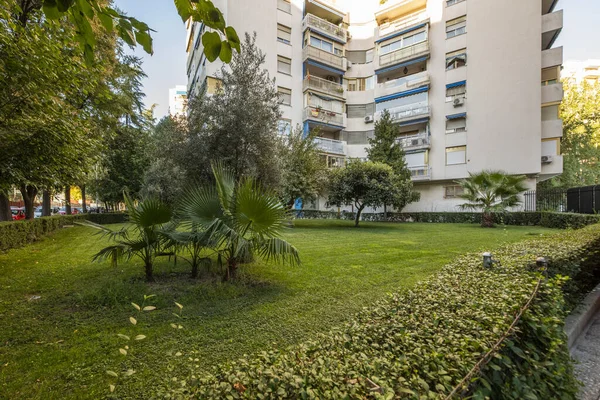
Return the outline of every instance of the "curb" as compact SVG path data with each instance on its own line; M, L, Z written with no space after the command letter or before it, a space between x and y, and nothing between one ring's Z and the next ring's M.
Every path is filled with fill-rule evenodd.
M568 337L568 341L567 342L569 351L572 353L574 343L576 342L580 335L584 332L593 316L600 310L600 283L588 294L580 305L566 318L564 329Z

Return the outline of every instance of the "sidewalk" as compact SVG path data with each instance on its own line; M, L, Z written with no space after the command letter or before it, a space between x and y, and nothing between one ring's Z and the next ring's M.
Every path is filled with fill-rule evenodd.
M582 400L600 400L600 310L592 318L586 330L582 333L574 344L572 350L572 355L579 363L576 367L576 376L586 385L581 390L579 398Z

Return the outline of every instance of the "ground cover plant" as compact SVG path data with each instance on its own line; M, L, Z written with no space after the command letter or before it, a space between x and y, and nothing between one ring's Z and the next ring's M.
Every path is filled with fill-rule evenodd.
M302 266L295 267L257 262L243 267L237 282L190 280L187 262L174 263L161 258L154 265L156 284L147 284L140 272L141 263L134 259L117 265L91 263L91 256L109 243L92 234L94 229L82 227L61 229L30 245L0 255L0 393L8 398L59 399L101 398L108 394L109 377L104 371L131 368L137 372L116 387L117 398L146 398L166 385L171 376L182 376L187 371L189 351L195 350L200 370L207 371L213 365L272 348L283 348L340 325L366 306L396 290L413 286L464 252L489 250L501 244L558 231L536 227L512 227L483 230L473 224L396 224L364 223L356 230L350 221L295 221L296 227L285 231L283 237L295 245L302 256ZM118 350L123 343L116 333L128 334L133 302L140 304L146 294L156 294L151 303L158 308L140 318L136 328L146 336L126 358ZM175 300L184 306L181 331L171 328Z

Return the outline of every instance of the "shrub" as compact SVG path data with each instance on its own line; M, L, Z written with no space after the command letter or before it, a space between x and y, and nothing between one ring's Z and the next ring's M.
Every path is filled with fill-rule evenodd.
M578 229L588 225L600 222L600 215L581 214L573 213L563 213L541 212L540 225L544 227L565 229L567 228Z
M491 269L483 269L479 254L463 256L426 281L416 285L414 289L395 294L360 313L344 326L305 343L280 351L269 351L216 367L211 373L201 376L190 391L197 398L397 398L444 398L458 385L458 393L465 396L514 399L529 398L551 398L574 399L578 388L563 329L564 308L559 271L576 274L590 247L600 244L600 224L576 231L566 231L554 236L541 238L506 246L494 254L502 264ZM466 381L467 387L459 387L462 381L476 364L492 349L488 362L482 364L482 371ZM548 277L536 269L534 261L538 255L550 258ZM514 319L519 311L523 311L521 319Z

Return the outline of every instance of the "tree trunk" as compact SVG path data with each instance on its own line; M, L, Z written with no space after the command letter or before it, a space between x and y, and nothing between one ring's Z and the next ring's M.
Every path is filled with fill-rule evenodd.
M12 214L11 212L9 199L7 195L4 191L0 190L0 222L3 221L12 221Z
M82 212L85 213L87 212L86 197L86 186L85 184L80 186L81 193L82 199Z
M194 262L192 265L192 269L191 276L194 280L195 279L198 277L198 262Z
M153 275L153 267L152 262L146 262L144 267L145 269L145 273L146 281L149 282L153 282L155 281Z
M482 221L481 226L484 227L494 227L494 222L493 215L492 213L488 211L484 211L482 214Z
M357 209L355 220L355 223L354 227L358 227L360 219L361 214L364 208L364 206L362 206L358 208Z
M231 260L228 262L228 266L224 277L224 281L230 281L235 280L237 273L237 263L235 260Z
M387 206L388 205L384 204L384 221L387 221L388 217L387 216Z
M20 189L24 201L25 209L25 213L26 219L34 219L34 201L38 191L36 187L29 185L21 184Z
M44 189L43 193L42 198L43 196L42 203L42 216L50 216L51 214L51 196L49 191Z
M66 215L70 215L72 214L71 209L71 197L70 186L68 185L66 186L65 187L65 209Z

